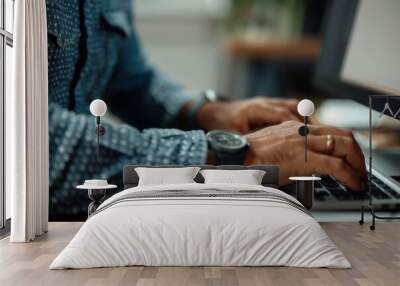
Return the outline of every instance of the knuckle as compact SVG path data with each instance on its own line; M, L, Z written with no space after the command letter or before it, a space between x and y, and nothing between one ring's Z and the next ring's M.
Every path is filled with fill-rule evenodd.
M352 137L350 143L353 150L358 150L359 146L357 142L354 138L355 137Z
M285 109L281 109L279 113L282 118L286 118L287 119L291 117L291 113L287 110Z
M299 122L292 119L287 121L286 120L286 124L290 126L297 126L301 125Z
M358 149L359 147L359 146L353 135L350 136L345 138L346 139L345 141L348 145L350 148L350 150L354 151Z
M240 117L236 117L235 119L231 121L231 125L234 130L238 130L243 131L245 125L245 121L241 118Z
M319 125L310 125L312 126L315 133L316 134L323 134L323 127Z
M290 122L288 121L284 121L280 123L279 126L284 127L284 128L291 127Z
M335 158L332 162L332 167L336 170L343 170L345 167L345 163L343 159Z
M243 105L239 105L235 110L236 116L244 116L250 112L251 112L252 106L249 104L241 104Z
M343 130L345 135L345 136L349 137L354 140L353 132L350 130L345 129Z
M288 146L290 146L287 150L288 154L289 152L289 157L292 158L296 157L297 155L301 154L299 148L298 148L299 146L295 140L291 139L287 141L289 142Z

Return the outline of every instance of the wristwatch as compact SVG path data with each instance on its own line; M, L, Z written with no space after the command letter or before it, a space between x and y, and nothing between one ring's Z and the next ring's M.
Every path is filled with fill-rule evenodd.
M228 101L228 98L222 95L211 89L209 89L204 91L201 95L196 97L192 102L192 104L188 112L187 118L188 120L186 126L187 129L189 130L198 129L202 129L199 125L197 116L200 109L205 103L209 102L224 101Z
M209 150L211 152L214 154L217 160L217 164L230 165L239 165L243 164L246 156L247 151L249 148L249 144L245 137L237 133L220 130L212 130L206 134Z

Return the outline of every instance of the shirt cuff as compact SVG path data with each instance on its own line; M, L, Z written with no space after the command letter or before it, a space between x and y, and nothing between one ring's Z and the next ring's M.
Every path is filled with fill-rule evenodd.
M183 131L175 129L148 129L143 132L144 139L142 143L144 146L137 146L136 150L140 153L143 163L155 165L157 164L166 165L172 164L183 165L190 165L205 164L207 157L207 141L204 132L200 130L190 131Z

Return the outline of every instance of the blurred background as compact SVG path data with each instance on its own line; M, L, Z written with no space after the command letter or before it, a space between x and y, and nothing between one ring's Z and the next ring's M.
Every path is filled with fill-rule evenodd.
M263 95L274 96L286 96L291 93L307 93L314 92L310 82L315 61L319 54L322 20L328 1L287 0L136 0L135 9L137 26L146 51L150 59L155 65L191 90L198 91L207 88L212 88L235 98Z

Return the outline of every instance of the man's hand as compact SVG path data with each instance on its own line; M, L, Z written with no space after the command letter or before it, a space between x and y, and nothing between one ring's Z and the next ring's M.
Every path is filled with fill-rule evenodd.
M308 146L308 162L306 163L304 157L304 138L298 134L298 130L301 124L295 121L291 121L264 129L245 135L250 144L250 148L245 163L246 165L257 164L273 164L280 165L280 184L283 185L289 182L288 178L291 176L303 176L315 173L330 175L334 176L345 185L355 190L361 190L367 179L367 175L365 167L364 157L360 148L350 131L331 127L314 125L309 125ZM327 144L329 134L333 140L333 144Z
M236 131L244 134L249 132L249 131L281 123L288 120L292 120L299 121L300 119L297 113L297 100L289 99L275 99L263 97L259 97L251 99L229 102L219 102L207 103L198 111L198 120L201 127L206 130L220 129L227 130Z

